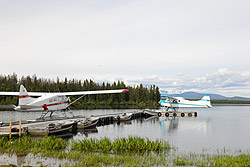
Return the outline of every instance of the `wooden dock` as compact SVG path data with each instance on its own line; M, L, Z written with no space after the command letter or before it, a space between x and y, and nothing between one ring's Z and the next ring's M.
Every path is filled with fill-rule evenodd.
M197 112L183 112L181 111L175 112L160 110L155 110L147 109L142 110L144 111L144 113L149 115L161 117L163 116L164 117L197 117Z
M22 121L21 128L21 134L24 134L28 132L28 128L31 126L40 125L38 124L45 123L50 124L55 123L61 120L74 121L79 121L86 118L85 116L77 116L73 117L69 117L49 118L32 120L28 120ZM89 117L99 118L98 119L99 126L100 125L106 125L111 123L115 121L114 118L115 118L119 115L123 114L125 113L114 113L116 114L97 115L93 115ZM2 123L1 127L0 128L0 136L5 136L9 135L10 131L10 123ZM13 122L11 126L11 131L12 135L17 135L18 137L19 131L19 122ZM143 114L145 114L141 111L136 111L134 112L127 112L127 114L132 114L132 119L137 118Z
M55 123L61 120L74 121L79 121L86 118L85 116L77 116L75 117L69 117L47 118L43 119L31 120L22 121L21 128L21 132L19 132L19 128L20 126L18 122L14 122L11 127L11 131L12 135L21 135L18 133L24 134L28 133L28 129L30 126L34 126L42 123L46 123L50 124L51 123ZM152 116L165 117L194 117L198 116L196 112L169 112L161 110L155 110L145 109L145 110L130 112L126 112L127 115L131 115L131 119L143 118ZM124 113L119 113L100 115L91 115L90 117L98 118L98 126L102 126L111 124L117 120L118 115L121 115L125 113L123 112ZM8 123L3 123L1 128L0 126L0 136L9 135L10 131L10 124Z

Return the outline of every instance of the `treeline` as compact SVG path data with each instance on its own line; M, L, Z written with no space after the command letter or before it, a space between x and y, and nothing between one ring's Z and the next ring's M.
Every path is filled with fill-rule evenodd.
M246 100L234 100L220 99L212 99L211 102L213 104L250 104L250 101Z
M160 95L159 88L154 85L146 87L141 84L136 86L130 86L126 85L123 81L119 81L111 83L105 82L101 83L97 83L92 80L87 79L83 80L73 79L71 80L66 77L62 81L58 77L56 81L55 80L43 78L39 78L35 75L31 76L23 76L19 79L15 73L14 74L5 76L6 75L0 75L0 91L8 91L19 92L19 88L21 84L25 86L28 92L63 92L86 91L93 90L126 89L130 90L126 93L116 94L89 95L87 95L73 105L77 108L99 108L122 107L155 107L159 105ZM0 105L13 104L17 104L18 100L18 96L0 96ZM71 101L73 101L80 96L71 96Z

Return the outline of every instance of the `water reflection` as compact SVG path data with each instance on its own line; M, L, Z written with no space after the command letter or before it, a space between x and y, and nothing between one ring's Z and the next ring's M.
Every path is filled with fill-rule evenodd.
M162 117L160 118L159 119L160 127L162 132L165 133L165 132L172 133L173 133L178 130L179 120L179 118L174 117L170 118Z
M189 118L189 119L174 117L170 118L162 117L160 119L159 117L159 122L161 129L163 133L173 133L183 131L197 131L197 133L207 134L207 133L211 128L211 121L209 120L202 120Z
M122 121L124 122L119 121L116 123L118 126L122 125L120 126L127 125L132 125L132 121Z
M16 154L11 155L5 154L0 154L0 166L16 166L20 167L27 166L46 166L51 167L58 166L62 166L62 164L67 164L70 166L74 164L74 161L66 159L60 159L48 157L43 157L38 155L34 155L30 153L28 154L22 154L14 155Z
M17 157L17 166L19 167L23 166L26 161L25 158L27 155L28 154L18 154Z
M95 126L94 128L82 129L78 129L77 131L79 136L79 133L81 135L85 135L83 136L88 137L90 133L91 134L98 133L98 130Z

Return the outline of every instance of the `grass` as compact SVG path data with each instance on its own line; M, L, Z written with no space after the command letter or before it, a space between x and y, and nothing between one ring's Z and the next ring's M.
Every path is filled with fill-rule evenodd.
M234 155L236 156L230 155L226 155L218 154L220 155L201 154L195 154L197 155L193 155L192 158L183 156L182 157L178 157L175 159L173 161L176 166L205 166L218 167L222 166L226 167L233 166L247 167L250 166L250 155L248 154Z
M0 151L3 153L17 154L26 153L35 153L33 154L40 153L52 152L57 151L64 150L67 146L66 142L62 139L57 139L54 137L48 137L48 136L41 139L32 140L30 136L25 136L19 139L13 139L10 141L9 142L8 137L5 136L0 138Z
M10 142L7 137L0 138L0 150L2 153L15 154L26 154L30 153L41 156L46 157L51 157L61 159L66 159L70 161L74 161L76 166L153 166L157 164L162 166L167 164L167 160L165 158L165 151L171 148L169 144L164 141L160 140L152 141L148 139L137 137L119 138L113 141L108 138L98 139L87 139L75 141L73 140L67 143L62 139L58 139L52 136L48 136L41 139L36 139L32 140L29 136L25 136L20 139L12 139ZM65 167L70 165L64 164Z
M145 155L143 156L139 154L115 154L117 155L98 153L87 153L83 155L78 155L80 159L80 161L79 162L74 164L73 166L99 166L160 166L166 166L168 161L160 156L150 155ZM70 154L79 154L76 152L74 152ZM66 164L65 166L71 166ZM75 155L72 156L75 157Z
M109 138L104 138L99 140L97 139L85 139L76 141L72 140L71 147L72 150L88 152L105 152L114 153L127 151L130 152L136 152L140 153L151 152L151 151L156 152L161 152L165 150L171 149L171 148L170 144L166 142L161 140L151 141L147 138L133 137L131 136L127 138L120 138L116 139L112 142Z
M225 166L223 167L232 166L238 166L245 167L250 166L250 155L240 150L232 155L225 149L218 151L213 154L206 153L206 151L200 154L195 153L183 154L174 152L177 150L171 148L167 142L160 140L152 141L147 138L133 137L131 136L127 138L118 138L112 141L108 138L96 139L88 139L66 142L62 139L58 139L52 136L32 140L29 136L25 136L20 139L14 139L10 141L5 137L0 138L0 150L2 153L17 154L32 153L33 155L47 157L51 157L57 159L66 159L71 164L64 163L60 166L73 166L77 167L86 166L201 166L210 166L214 167ZM14 166L16 165L10 164L5 166L7 167Z

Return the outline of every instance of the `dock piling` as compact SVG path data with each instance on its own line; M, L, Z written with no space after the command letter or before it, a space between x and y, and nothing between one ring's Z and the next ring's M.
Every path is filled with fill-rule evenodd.
M19 139L21 136L21 121L20 119L19 126Z
M9 136L9 140L11 140L11 131L12 127L10 126L12 126L11 121L10 119L10 123Z

